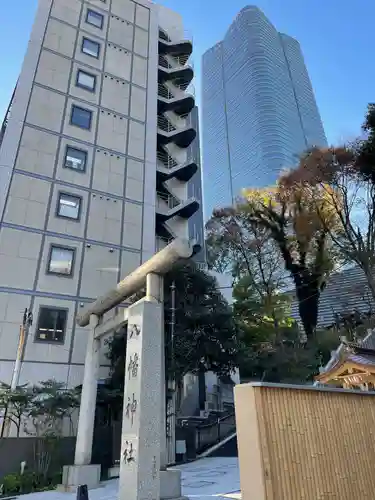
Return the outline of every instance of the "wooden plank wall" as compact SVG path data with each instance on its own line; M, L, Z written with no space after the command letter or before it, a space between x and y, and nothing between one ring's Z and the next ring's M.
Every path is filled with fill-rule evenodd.
M375 395L336 390L320 390L313 388L272 384L244 384L236 386L235 393L238 445L242 495L242 500L351 500L355 498L362 500L375 500Z

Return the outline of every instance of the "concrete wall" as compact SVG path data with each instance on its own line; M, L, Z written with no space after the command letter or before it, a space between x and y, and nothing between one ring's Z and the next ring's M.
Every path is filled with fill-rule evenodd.
M8 474L16 474L20 473L20 465L22 461L26 461L29 470L34 470L35 457L34 453L37 445L37 438L17 439L19 438L8 438L2 440L0 448L0 485L3 477ZM50 471L51 475L59 474L62 470L62 466L71 464L74 458L75 437L67 437L60 440L58 444L58 453L53 453Z
M375 394L331 389L324 390L303 386L292 386L273 384L243 384L235 387L236 416L242 500L269 500L273 499L308 500L335 498L349 500L353 498L370 499L374 496L375 479L373 472L374 453L371 438L375 423Z
M52 377L71 386L81 383L87 330L75 326L75 315L81 307L107 290L155 252L156 107L157 103L157 55L158 15L148 0L87 0L39 0L38 10L14 99L9 121L0 152L0 380L9 383L17 350L19 327L25 307L32 308L34 323L28 336L20 382L36 382ZM37 340L38 320L41 305L67 310L67 319L61 341ZM48 273L48 267L52 244L72 249L74 253L71 275L67 276ZM79 215L76 220L59 216L58 206L61 193L76 197L80 204ZM82 172L65 166L66 147L73 147L86 153L86 165ZM74 105L92 113L89 130L70 123ZM77 86L78 71L83 71L96 79L94 91ZM100 45L97 59L81 51L85 38ZM102 29L86 22L89 8L102 16ZM101 376L106 376L108 364L103 352Z

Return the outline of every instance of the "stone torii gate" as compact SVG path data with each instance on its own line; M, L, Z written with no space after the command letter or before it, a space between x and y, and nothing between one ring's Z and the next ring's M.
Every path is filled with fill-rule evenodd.
M100 465L91 464L94 425L101 342L102 337L127 323L128 327L122 432L119 492L119 499L136 500L181 499L181 473L176 470L167 470L166 455L164 336L163 305L163 276L180 262L193 256L197 249L195 242L182 239L176 239L125 278L113 289L88 306L77 318L77 324L82 327L90 325L85 362L74 465L64 466L62 490L73 491L80 485L85 484L90 488L98 487L100 480ZM115 317L103 322L103 315L146 286L146 296L126 309L122 309Z

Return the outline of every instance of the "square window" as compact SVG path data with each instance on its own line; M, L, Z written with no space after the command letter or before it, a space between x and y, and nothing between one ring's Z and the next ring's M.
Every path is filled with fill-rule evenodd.
M104 16L101 14L97 12L90 9L87 10L86 21L87 23L92 25L100 29L104 28L103 27Z
M86 172L87 156L87 152L70 146L68 146L66 150L64 165L64 168L67 168L81 172Z
M82 52L92 57L99 58L100 50L100 45L99 43L89 39L85 37L83 37L82 44Z
M36 340L41 341L55 343L63 343L65 335L68 311L64 309L49 307L45 306L41 306L39 310L39 314L36 332Z
M76 82L76 86L80 87L86 90L90 90L90 91L94 92L96 87L96 76L87 72L82 70L78 70L77 75Z
M79 220L80 216L81 207L82 199L81 197L72 195L65 193L60 192L58 197L57 210L57 216L74 220Z
M56 274L66 276L71 276L73 272L73 268L75 253L75 249L71 248L64 247L56 245L52 245L50 251L47 273L52 274Z
M92 115L92 111L86 109L76 105L72 105L72 109L70 121L70 124L85 129L90 130L91 128Z

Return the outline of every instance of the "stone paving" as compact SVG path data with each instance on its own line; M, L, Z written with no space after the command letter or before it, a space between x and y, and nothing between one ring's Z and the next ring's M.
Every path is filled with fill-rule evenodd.
M234 457L223 458L221 457L207 458L177 467L182 471L182 486L183 494L193 500L210 500L225 498L237 500L240 499L240 488L238 458ZM94 490L89 490L89 500L117 500L118 494L118 479L104 482L101 487ZM47 492L37 493L22 496L22 500L75 500L76 495L52 491Z
M182 486L183 494L193 500L207 500L214 497L238 498L240 487L238 458L234 457L216 457L202 459L192 463L181 466L182 476Z

